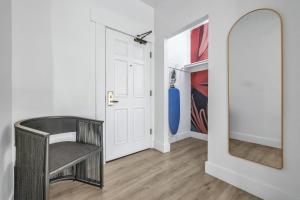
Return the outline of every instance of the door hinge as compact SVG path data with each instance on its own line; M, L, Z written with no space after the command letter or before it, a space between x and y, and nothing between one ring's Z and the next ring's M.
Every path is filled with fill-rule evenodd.
M150 58L152 58L152 52L150 52Z
M152 129L150 129L150 135L152 135Z
M151 97L152 95L152 91L151 89L149 93L150 95Z

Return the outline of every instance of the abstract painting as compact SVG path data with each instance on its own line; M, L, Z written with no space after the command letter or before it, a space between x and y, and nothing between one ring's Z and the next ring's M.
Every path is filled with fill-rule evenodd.
M191 63L193 63L206 60L208 59L208 23L205 24L200 26L196 28L191 31Z
M191 131L207 134L208 132L208 114L207 116L208 110L207 106L208 100L208 70L205 70L197 72L191 73L191 126Z

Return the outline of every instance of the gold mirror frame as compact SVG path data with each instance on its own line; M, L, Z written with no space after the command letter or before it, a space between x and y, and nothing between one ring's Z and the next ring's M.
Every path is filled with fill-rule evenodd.
M267 8L260 8L251 11L245 14L238 19L232 26L227 37L227 85L228 93L227 91L228 115L228 150L229 154L235 157L259 164L277 169L282 169L283 167L284 153L283 155L284 149L284 140L283 133L284 135L283 129L284 131L283 111L284 103L283 105L284 100L283 95L283 80L284 82L283 75L283 21L282 17L279 12L273 9ZM279 17L280 21L280 27L281 37L280 41L281 49L281 61L280 65L281 81L280 87L281 101L281 106L280 110L281 114L281 154L280 152L281 160L280 167L272 166L261 163L256 162L233 154L230 151L230 72L230 42L230 36L232 31L236 24L249 14L253 13L254 12L260 11L262 10L266 10L271 11L277 15Z

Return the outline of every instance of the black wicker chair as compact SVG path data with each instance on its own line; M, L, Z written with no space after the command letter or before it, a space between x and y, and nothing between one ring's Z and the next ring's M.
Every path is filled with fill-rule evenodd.
M45 200L49 199L49 184L55 182L63 180L75 180L103 188L103 152L102 131L103 122L94 120L77 117L70 117L47 117L31 119L15 123L15 138L16 152L15 175L15 187L14 198L17 200ZM49 144L49 139L50 135L59 134L68 132L76 132L76 142L62 142Z

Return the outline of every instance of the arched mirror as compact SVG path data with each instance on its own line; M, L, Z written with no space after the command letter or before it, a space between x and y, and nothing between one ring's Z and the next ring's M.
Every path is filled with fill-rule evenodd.
M279 169L283 168L283 94L282 87L283 83L282 48L282 23L280 15L276 11L269 9L258 9L247 14L240 18L233 26L228 37L228 67L229 133L229 151L231 155L235 156L268 166Z

